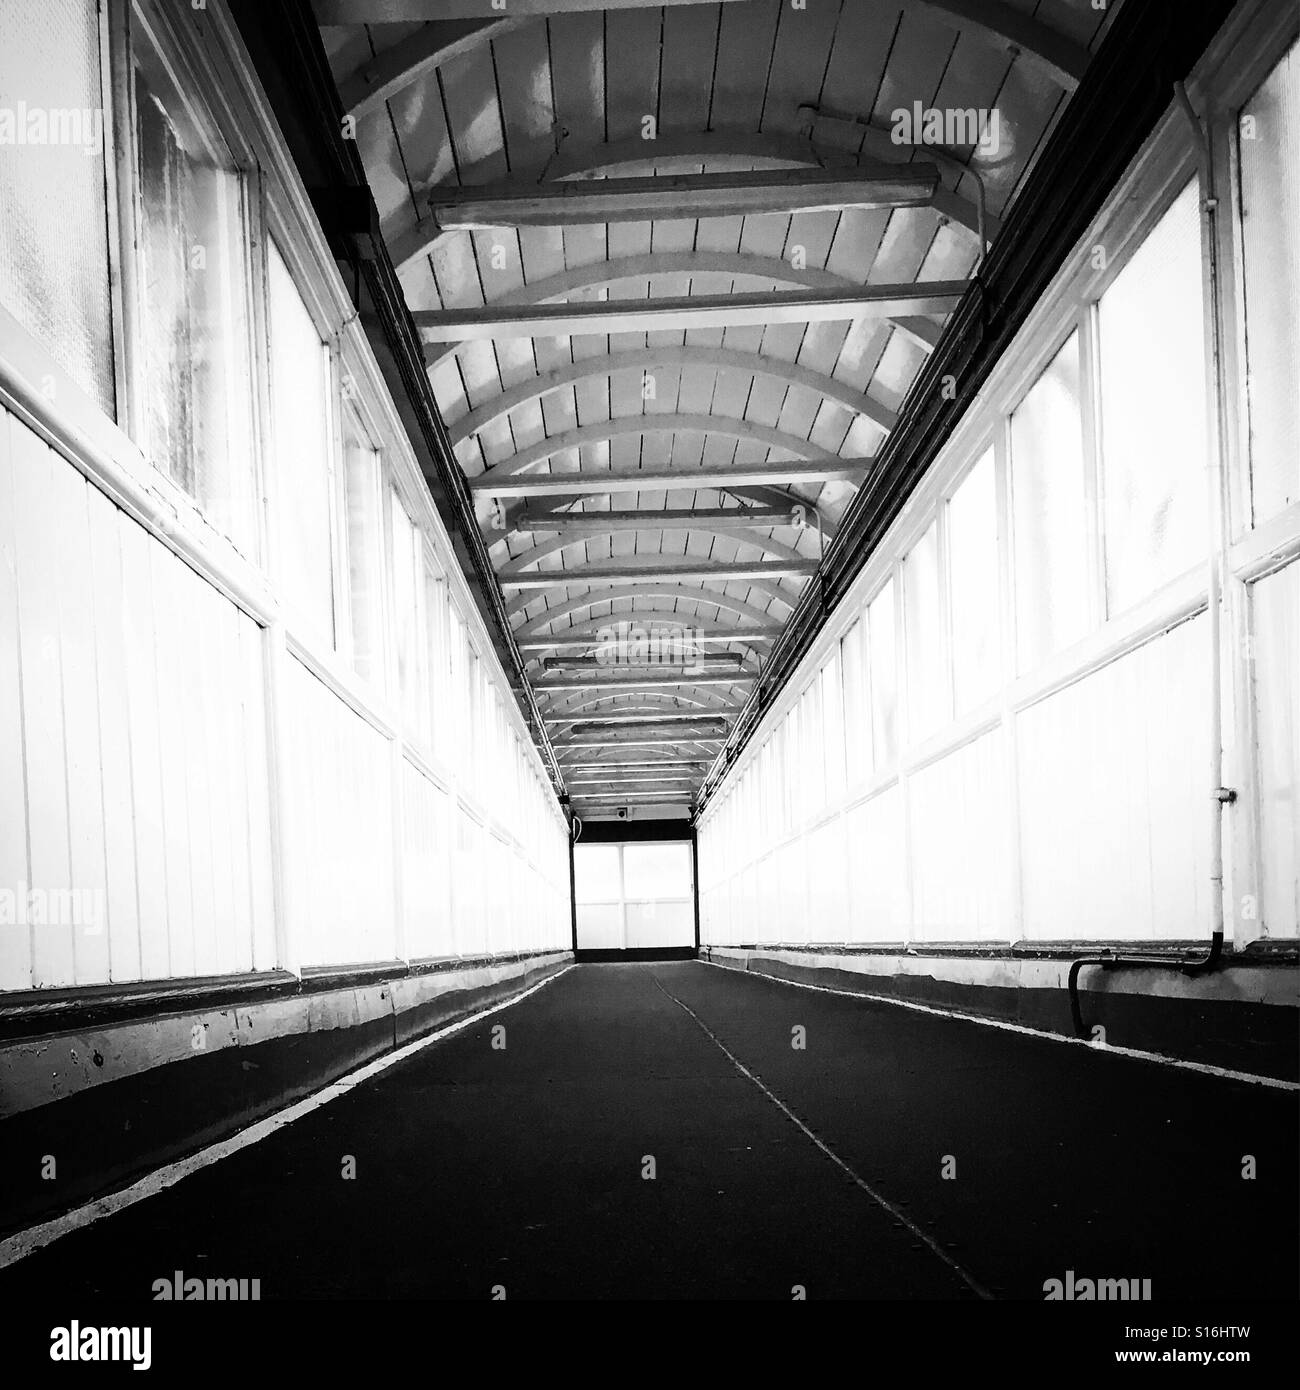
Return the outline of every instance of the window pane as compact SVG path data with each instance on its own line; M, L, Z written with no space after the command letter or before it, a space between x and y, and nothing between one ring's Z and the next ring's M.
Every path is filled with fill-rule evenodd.
M624 893L628 901L643 899L690 898L692 894L690 848L687 843L628 843L623 848Z
M864 614L847 632L841 643L841 659L843 690L843 716L845 736L847 777L850 787L871 773L871 727L866 678L866 643L867 621Z
M993 453L989 452L977 463L948 504L948 531L951 617L956 705L959 712L967 711L992 694L999 684L1000 641L996 489Z
M355 421L349 417L345 426L344 454L348 549L349 595L354 665L360 675L379 683L383 676L382 637L382 528L381 524L378 455Z
M146 419L142 447L151 461L198 501L212 523L248 548L253 539L249 348L246 303L247 270L243 246L242 182L230 153L191 89L181 92L138 11L134 14L133 46L140 224L137 267L142 297Z
M1016 572L1015 579L1019 668L1026 671L1084 634L1088 625L1086 501L1080 396L1078 333L1071 336L1011 416L1011 481Z
M280 547L279 570L288 595L325 636L333 637L330 505L330 466L327 424L327 360L324 346L279 251L272 244L269 255L269 286L272 410Z
M1300 263L1300 175L1295 154L1300 142L1300 45L1294 45L1245 107L1239 124L1242 234L1245 285L1250 443L1254 519L1258 523L1300 498Z
M619 845L587 845L577 844L574 849L575 894L578 903L621 902L621 880L619 862Z
M869 641L869 678L873 744L877 772L895 761L899 752L897 697L897 654L893 582L891 578L868 607Z
M932 732L951 715L941 622L940 583L937 524L932 523L904 561L904 580L908 702L909 706L909 740L914 742Z
M825 755L826 779L825 798L830 805L836 802L843 796L846 783L846 765L840 660L838 650L822 668L819 678Z
M1102 479L1108 614L1121 612L1194 563L1206 550L1206 429L1200 241L1196 182L1190 183L1102 296L1099 313L1102 417Z
M37 339L69 376L110 414L114 414L114 364L110 309L104 131L97 6L90 0L44 0L40 5L0 5L0 131L8 123L0 162L0 303Z
M799 701L802 786L803 796L801 816L805 818L817 814L825 803L825 769L826 749L824 744L820 700L820 688L816 677Z

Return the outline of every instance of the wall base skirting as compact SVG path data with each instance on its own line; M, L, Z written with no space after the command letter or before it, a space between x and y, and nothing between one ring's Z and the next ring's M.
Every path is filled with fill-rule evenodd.
M1211 973L1187 978L1175 968L1085 969L1081 981L1082 1016L1091 1038L1099 1027L1107 1044L1264 1076L1295 1081L1300 1074L1300 1056L1296 1047L1300 984L1300 970L1293 955L1287 959L1233 960ZM1007 953L973 955L835 951L827 948L702 946L700 958L724 967L832 989L935 1007L1014 1024L1053 1035L1074 1036L1066 985L1071 956L1020 958Z
M0 1041L0 1233L20 1229L133 1180L146 1171L210 1144L417 1038L538 984L573 962L568 950L419 971L405 969L387 978L372 975L331 989L314 985L296 992L177 1007L174 999L142 1017ZM55 1179L41 1176L49 1158L54 1159Z

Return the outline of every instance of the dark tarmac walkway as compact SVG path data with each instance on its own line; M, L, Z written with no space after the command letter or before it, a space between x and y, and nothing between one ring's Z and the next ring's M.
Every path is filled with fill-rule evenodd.
M1151 1279L1154 1299L1297 1297L1296 1094L688 963L577 966L526 999L428 1047L268 1138L0 1271L0 1290L12 1297L87 1294L150 1298L154 1280L185 1277L261 1279L261 1298L393 1296L488 1299L499 1285L508 1299L743 1298L807 1298L1038 1299L1052 1277ZM1243 1179L1243 1156L1254 1155L1256 1178ZM491 1046L495 1027L505 1026L505 1049ZM356 1178L341 1176L350 1154Z

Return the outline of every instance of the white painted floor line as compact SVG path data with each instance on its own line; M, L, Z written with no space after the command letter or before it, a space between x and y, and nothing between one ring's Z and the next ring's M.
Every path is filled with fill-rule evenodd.
M778 1097L734 1055L691 1008L665 988L656 975L655 982L659 989L688 1014L738 1071L747 1079L803 1133L806 1137L878 1205L920 1241L982 1299L993 1300L994 1295L979 1282L928 1234L878 1192L820 1138Z
M760 970L746 971L701 958L700 963L744 976L750 975L783 984L849 998L869 1000L936 1016L1023 1035L1045 1041L1082 1047L1095 1054L1125 1057L1226 1079L1292 1092L1300 1091L1300 1083L1215 1066L1147 1051L1109 1044L1101 1044L1005 1021L919 1003L887 995L834 988L770 974Z
M57 1240L168 1189L194 1173L255 1144L318 1109L439 1040L524 1000L573 968L572 963L524 991L415 1040L363 1066L309 1096L196 1153L152 1171L129 1186L35 1226L22 1230L0 1241L0 1270Z

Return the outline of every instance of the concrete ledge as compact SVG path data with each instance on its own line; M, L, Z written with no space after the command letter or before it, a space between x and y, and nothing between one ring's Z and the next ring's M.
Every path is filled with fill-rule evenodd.
M0 1232L13 1230L58 1213L214 1141L330 1083L353 1069L426 1033L532 987L572 963L570 950L421 971L324 990L313 987L291 995L176 1010L121 1022L15 1039L0 1047ZM55 1180L40 1176L48 1155L55 1161Z
M1295 958L1253 960L1228 956L1226 965L1212 973L1187 978L1174 968L1085 969L1081 977L1082 1014L1088 1029L1103 1028L1106 1043L1292 1081L1300 1074L1297 1036L1300 1002L1300 973ZM819 947L704 946L700 957L722 966L845 991L922 1004L1018 1024L1045 1033L1074 1036L1066 988L1071 955L1022 958L1007 952L973 955L837 951ZM1097 948L1079 948L1079 956Z

